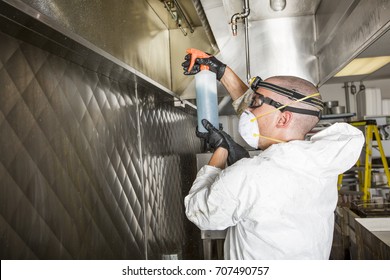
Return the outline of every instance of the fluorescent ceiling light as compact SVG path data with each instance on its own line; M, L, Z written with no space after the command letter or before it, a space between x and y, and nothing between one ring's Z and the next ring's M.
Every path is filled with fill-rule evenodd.
M374 72L390 62L390 56L379 56L381 57L359 58L355 59L346 66L339 72L334 76L336 77L349 76L370 74Z

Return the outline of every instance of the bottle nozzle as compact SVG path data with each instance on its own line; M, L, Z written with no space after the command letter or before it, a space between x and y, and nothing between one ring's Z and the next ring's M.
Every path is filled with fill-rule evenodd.
M188 68L188 72L190 72L192 69L194 65L197 58L207 58L211 56L197 49L191 48L189 49L188 49L185 51L189 54L191 54L191 59L190 64ZM200 68L202 70L209 69L209 66L205 65L201 65Z

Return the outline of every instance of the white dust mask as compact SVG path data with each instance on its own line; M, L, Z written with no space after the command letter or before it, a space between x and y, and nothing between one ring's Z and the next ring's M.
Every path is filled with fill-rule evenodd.
M259 138L263 138L274 141L275 142L281 143L286 142L278 139L277 139L264 136L260 134L259 127L257 121L257 117L253 113L248 110L245 110L241 115L239 119L239 123L238 128L239 132L242 137L247 143L247 144L256 149L258 149L258 144Z
M239 123L238 128L240 134L245 141L252 147L256 149L258 148L259 134L260 136L257 120L255 116L249 111L245 110L241 115L239 119Z

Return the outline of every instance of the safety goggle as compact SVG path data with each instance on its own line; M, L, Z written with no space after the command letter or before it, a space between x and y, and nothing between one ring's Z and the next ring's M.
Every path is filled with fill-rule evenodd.
M282 107L283 105L283 104L261 94L257 92L253 92L252 95L251 100L248 106L248 108L255 109L261 107L264 103L272 106L276 108Z

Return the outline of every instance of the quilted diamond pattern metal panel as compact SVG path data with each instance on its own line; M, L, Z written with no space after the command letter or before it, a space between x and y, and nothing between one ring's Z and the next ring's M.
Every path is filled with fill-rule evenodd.
M137 134L137 103L135 92L134 77L130 76L126 83L98 74L1 33L0 34L0 222L0 258L5 259L13 258L74 259L145 259L143 200L143 190L140 177L142 173Z
M143 166L146 206L146 213L148 249L148 257L155 260L162 254L182 254L185 249L181 247L185 244L185 220L183 201L183 191L186 195L196 174L196 169L188 169L188 165L194 167L195 163L193 155L200 151L199 140L195 136L196 117L189 118L186 113L172 107L173 99L160 94L154 87L143 83L138 83L138 92L140 103L140 114L143 161Z
M47 50L52 51L60 57L0 32L0 258L8 259L160 259L162 254L183 253L192 257L197 238L193 226L184 218L183 197L188 191L195 176L196 169L195 154L200 151L200 141L193 135L196 123L193 112L174 108L171 96L95 53L86 51L85 47L75 45L81 52L64 49L52 42ZM36 38L25 30L16 29L16 35L27 34L30 41L39 46L47 46L46 38Z

